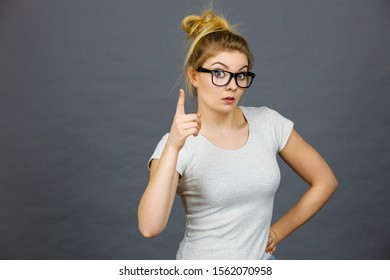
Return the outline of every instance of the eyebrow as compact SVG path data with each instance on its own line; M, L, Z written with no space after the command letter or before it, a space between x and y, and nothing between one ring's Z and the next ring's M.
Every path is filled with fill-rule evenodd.
M217 64L219 64L228 69L230 68L226 65L220 62L216 62L211 65L212 66L213 66ZM240 71L244 69L242 68L249 68L248 65L245 65L238 70Z

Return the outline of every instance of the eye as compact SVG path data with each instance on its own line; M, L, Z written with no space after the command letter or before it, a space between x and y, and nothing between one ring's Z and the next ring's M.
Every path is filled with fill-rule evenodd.
M237 79L240 80L245 80L247 76L246 73L238 73L237 75Z
M225 71L221 70L214 70L213 73L214 77L219 78L224 78L226 75Z

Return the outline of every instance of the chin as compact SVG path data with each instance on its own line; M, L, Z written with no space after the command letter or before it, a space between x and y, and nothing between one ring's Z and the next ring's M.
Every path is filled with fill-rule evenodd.
M235 111L237 107L237 104L231 104L227 105L224 105L220 107L217 109L216 110L222 113L226 113L224 114L230 113Z

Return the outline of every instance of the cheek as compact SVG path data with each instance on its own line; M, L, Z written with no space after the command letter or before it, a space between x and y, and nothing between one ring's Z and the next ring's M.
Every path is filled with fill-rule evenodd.
M198 76L197 85L200 88L208 88L213 85L211 81L211 77L205 76L207 75L201 75L203 76Z
M219 92L221 89L212 84L211 80L203 78L198 80L197 87L196 86L199 95L199 93L205 96L204 97L204 98L208 99L208 96L212 96Z
M236 98L238 98L238 99L242 97L245 93L245 90L238 90L236 93Z

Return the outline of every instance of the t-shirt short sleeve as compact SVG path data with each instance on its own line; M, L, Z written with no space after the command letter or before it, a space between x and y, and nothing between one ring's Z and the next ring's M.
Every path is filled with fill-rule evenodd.
M148 167L150 170L151 162L154 159L160 159L165 146L169 135L169 133L166 133L161 139L157 145L153 153L148 162ZM185 168L185 158L184 149L182 149L179 154L177 165L176 169L178 173L182 176Z
M279 114L279 113L272 109L268 108L266 108L267 110L271 126L271 130L273 131L275 141L278 148L278 152L282 151L285 146L292 131L293 127L293 122L290 120Z

